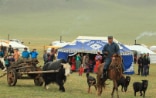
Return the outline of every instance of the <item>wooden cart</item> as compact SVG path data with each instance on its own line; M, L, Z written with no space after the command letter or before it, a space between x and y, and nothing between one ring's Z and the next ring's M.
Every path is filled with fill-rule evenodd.
M17 63L12 63L11 65L7 70L7 81L9 86L15 86L17 82L17 79L32 79L34 80L34 84L37 86L42 86L43 82L44 82L42 78L42 73L49 73L58 72L58 70L52 70L46 71L42 71L41 67L37 67L35 62L29 61L31 62L24 62L19 64Z

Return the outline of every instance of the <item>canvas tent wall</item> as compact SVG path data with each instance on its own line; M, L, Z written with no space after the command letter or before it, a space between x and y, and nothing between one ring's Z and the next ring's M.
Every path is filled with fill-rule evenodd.
M29 47L26 46L22 44L12 41L10 41L9 44L10 45L14 48L12 49L17 49L15 48L19 49L20 54L24 49L24 48L28 48L29 51Z
M59 49L58 50L58 59L62 58L64 59L68 59L64 57L68 57L66 56L68 55L64 56L65 54L74 53L80 52L82 53L86 53L97 54L97 52L101 52L102 54L102 50L104 46L107 42L107 37L83 37L81 36L79 37L74 41L70 44L67 45ZM126 75L127 74L132 74L134 73L133 62L133 55L131 51L131 49L130 51L127 47L120 43L115 39L114 39L117 44L118 42L118 44L120 48L120 52L123 58L123 61Z
M21 54L25 47L28 48L29 51L29 47L15 41L1 40L0 41L0 46L2 46L6 47L6 51L10 44L13 48L13 49L17 49L15 48L19 49L19 51Z
M156 63L156 53L152 51L146 47L145 47L141 45L126 45L130 50L137 51L139 57L139 54L149 53L150 58L151 62L152 63Z
M0 40L0 46L8 47L9 45L9 41L5 40Z
M151 46L150 49L151 51L156 52L156 46Z

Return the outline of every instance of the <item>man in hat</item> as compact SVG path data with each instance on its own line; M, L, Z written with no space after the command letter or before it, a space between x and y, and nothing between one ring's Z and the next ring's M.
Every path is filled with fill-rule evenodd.
M30 55L26 47L25 47L23 52L22 53L22 57L24 60L28 60Z
M113 41L113 36L108 36L108 42L104 47L102 51L105 58L104 63L105 61L104 65L103 74L101 77L102 78L107 78L107 69L109 68L110 62L111 64L113 54L117 54L120 55L120 50L118 44Z

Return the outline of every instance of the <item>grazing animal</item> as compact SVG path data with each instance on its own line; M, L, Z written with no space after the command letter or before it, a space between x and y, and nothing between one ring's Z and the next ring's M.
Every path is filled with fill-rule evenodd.
M90 91L91 86L94 86L97 91L96 79L92 76L89 75L89 73L86 73L87 80L88 88L88 93L90 93L91 89Z
M134 96L136 96L136 92L140 91L140 96L144 95L142 96L145 97L145 93L147 89L148 85L148 80L142 80L142 84L141 82L134 82L133 85L134 92ZM143 92L143 93L142 94L142 92Z
M119 81L117 81L118 87L121 85L121 90L122 92L126 92L128 88L131 78L130 76L126 76L126 79L123 75Z
M112 80L113 82L113 87L111 95L112 97L113 98L114 94L115 89L116 90L117 96L117 98L119 98L118 89L117 81L119 81L122 76L122 57L120 55L116 54L114 54L110 65L108 71L108 79ZM102 87L105 87L106 84L105 83L107 79L107 78L106 76L103 80L101 77L101 76L103 73L103 71L104 63L102 64L100 64L98 68L97 77L97 89L98 87L97 91L99 92L97 92L99 96L102 94Z
M47 71L54 70L57 72L47 73L43 73L42 76L45 83L44 87L47 89L48 89L48 86L47 85L51 83L55 83L59 85L59 90L63 92L65 92L64 84L66 80L66 75L67 77L70 73L70 69L71 69L69 64L64 61L66 60L61 59L53 62L50 62L46 63L43 67L43 71Z

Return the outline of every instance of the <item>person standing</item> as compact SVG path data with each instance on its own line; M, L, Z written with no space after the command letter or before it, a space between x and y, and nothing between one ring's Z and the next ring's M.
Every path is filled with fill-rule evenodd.
M43 59L44 60L44 64L46 64L48 61L48 55L46 50L44 50Z
M76 70L78 71L81 64L81 57L79 53L76 55Z
M49 56L49 61L53 61L52 62L55 60L55 50L56 49L52 48L50 53Z
M147 76L148 63L148 61L147 54L144 54L143 61L143 76Z
M1 61L3 65L5 68L2 70L5 71L6 69L6 67L4 66L5 64L4 57L4 53L0 47L0 61Z
M143 54L140 54L140 57L138 59L138 75L141 75L139 74L143 75Z
M28 48L24 48L24 51L22 53L22 57L24 61L29 59L30 55L30 54L27 49Z
M4 53L0 47L0 58L3 58L4 57Z
M103 74L101 77L102 78L107 78L107 71L112 60L112 58L113 54L117 54L120 55L120 50L118 44L113 41L113 36L108 36L108 42L104 47L102 51L105 58L104 63L105 61L104 65Z
M149 75L150 62L150 60L149 53L147 53L148 66L147 67L147 75Z
M95 64L94 71L96 74L98 70L98 66L101 64L102 60L102 57L100 53L99 51L95 57Z
M14 49L14 52L13 57L15 62L17 62L19 60L20 54L18 49Z
M71 56L71 70L74 71L76 70L76 63L74 55L72 58Z
M4 59L5 63L5 67L7 68L11 65L10 64L9 60L7 56L5 56Z
M84 68L84 72L88 71L86 70L89 69L88 67L89 63L89 58L88 54L86 54L83 56L82 63Z
M14 50L10 44L8 50L8 55L13 55L14 51Z
M36 49L33 49L30 53L31 58L32 60L36 60L38 55L38 51L37 53Z

